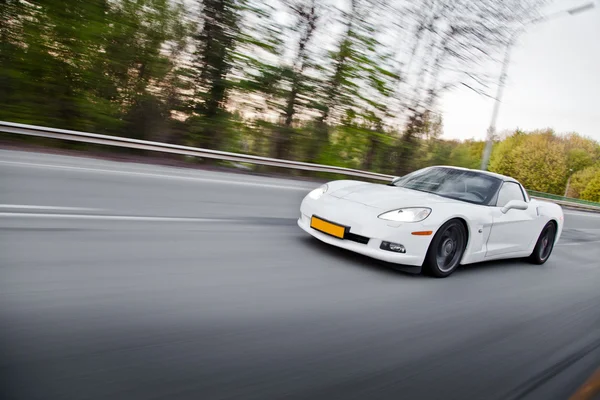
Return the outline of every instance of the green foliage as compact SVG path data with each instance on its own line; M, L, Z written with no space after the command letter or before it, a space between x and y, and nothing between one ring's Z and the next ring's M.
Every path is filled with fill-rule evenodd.
M591 201L600 202L600 172L587 184L586 189L582 191L581 196L582 199Z
M181 25L181 8L166 0L149 0L143 1L121 0L117 2L78 0L68 1L49 0L41 2L10 2L0 5L1 15L10 17L11 23L2 26L2 45L0 49L0 118L21 122L108 133L126 134L133 137L152 138L154 128L158 128L157 118L166 123L170 115L163 93L152 89L156 85L168 86L167 77L175 69L171 57L177 53L165 54L163 49L170 43L182 43L189 32Z
M589 182L593 180L596 176L600 175L600 165L588 167L584 169L573 174L570 181L569 188L567 195L568 197L579 198L581 197L581 193L585 190Z
M196 47L194 65L196 72L196 111L210 118L215 117L224 108L229 86L227 75L232 68L233 60L233 53L239 37L239 11L235 0L202 0L202 29L193 36Z
M536 133L528 135L516 152L516 172L512 176L520 180L522 184L529 188L540 191L550 193L559 194L564 190L567 173L566 157L564 151L564 145L550 132Z
M520 180L528 189L555 194L563 194L569 176L573 174L569 187L569 196L578 197L594 174L595 168L590 167L597 158L597 144L593 141L574 134L563 136L556 135L553 131L538 131L528 134L518 131L495 146L490 162L489 170L514 177Z
M584 149L580 148L575 148L568 151L567 156L567 166L569 170L574 172L583 170L587 167L591 166L594 162L594 155L590 153Z
M518 161L518 155L516 151L520 147L526 136L525 132L517 131L516 132L499 143L496 143L493 149L489 164L489 170L510 176L515 176L518 168L516 164Z
M454 165L474 169L478 169L481 164L482 155L485 147L485 142L481 141L468 140L460 144L451 155L451 158L455 164Z
M433 1L424 13L420 6L403 8L388 0L350 0L345 3L308 0L253 1L249 0L59 0L32 1L0 0L0 119L153 140L364 169L399 175L436 163L478 169L484 145L482 141L443 140L443 117L434 111L435 99L450 83L445 81L449 61L459 61L465 67L491 51L511 29L506 23L519 17L505 1L485 0L473 7L471 2ZM600 145L576 134L560 136L550 131L527 133L518 131L495 145L489 169L518 178L530 189L562 194L569 175L573 173L569 193L573 196L594 196L600 160ZM526 0L527 10L534 10L538 0Z

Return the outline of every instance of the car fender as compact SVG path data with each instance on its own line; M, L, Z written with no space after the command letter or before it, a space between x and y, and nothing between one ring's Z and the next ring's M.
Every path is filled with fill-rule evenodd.
M559 241L564 225L564 215L562 207L558 204L547 201L540 200L536 199L532 199L530 203L532 205L535 207L538 215L544 221L541 225L539 234L545 225L550 221L554 221L557 225L557 230L555 240L555 244Z
M453 219L460 219L465 222L467 231L467 243L461 264L465 264L482 260L485 255L486 249L486 244L490 234L491 230L492 215L489 207L467 203L463 204L455 202L435 204L432 208L431 220L428 224L432 231L432 239L442 225Z

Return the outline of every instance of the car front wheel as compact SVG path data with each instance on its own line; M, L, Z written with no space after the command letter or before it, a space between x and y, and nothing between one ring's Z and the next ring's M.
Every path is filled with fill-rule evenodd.
M446 223L438 230L431 243L428 250L423 267L424 272L435 277L448 277L458 266L463 256L467 241L467 233L464 225L459 220L451 220Z
M556 225L552 222L548 222L550 223L546 224L539 237L535 247L532 253L529 257L529 261L535 264L541 265L545 263L551 255L553 248L556 236Z

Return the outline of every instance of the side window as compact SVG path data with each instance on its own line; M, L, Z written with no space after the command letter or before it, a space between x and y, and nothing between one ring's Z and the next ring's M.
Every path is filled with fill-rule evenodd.
M504 182L498 196L497 205L499 207L504 207L509 201L513 200L517 200L526 201L523 194L519 184L512 182Z

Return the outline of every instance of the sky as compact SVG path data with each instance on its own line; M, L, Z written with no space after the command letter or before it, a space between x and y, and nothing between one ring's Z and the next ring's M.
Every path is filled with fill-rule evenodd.
M505 88L496 127L498 132L517 129L528 130L551 128L559 133L574 132L600 141L600 0L596 0L596 7L590 11L575 15L565 14L529 27L520 37L513 49ZM466 88L458 88L442 97L440 106L444 120L444 137L454 139L484 139L490 122L494 100L478 94ZM558 0L544 10L544 15L586 4L590 0ZM500 74L501 64L490 65L488 73L497 79ZM495 96L496 86L496 82L487 89L490 95Z

